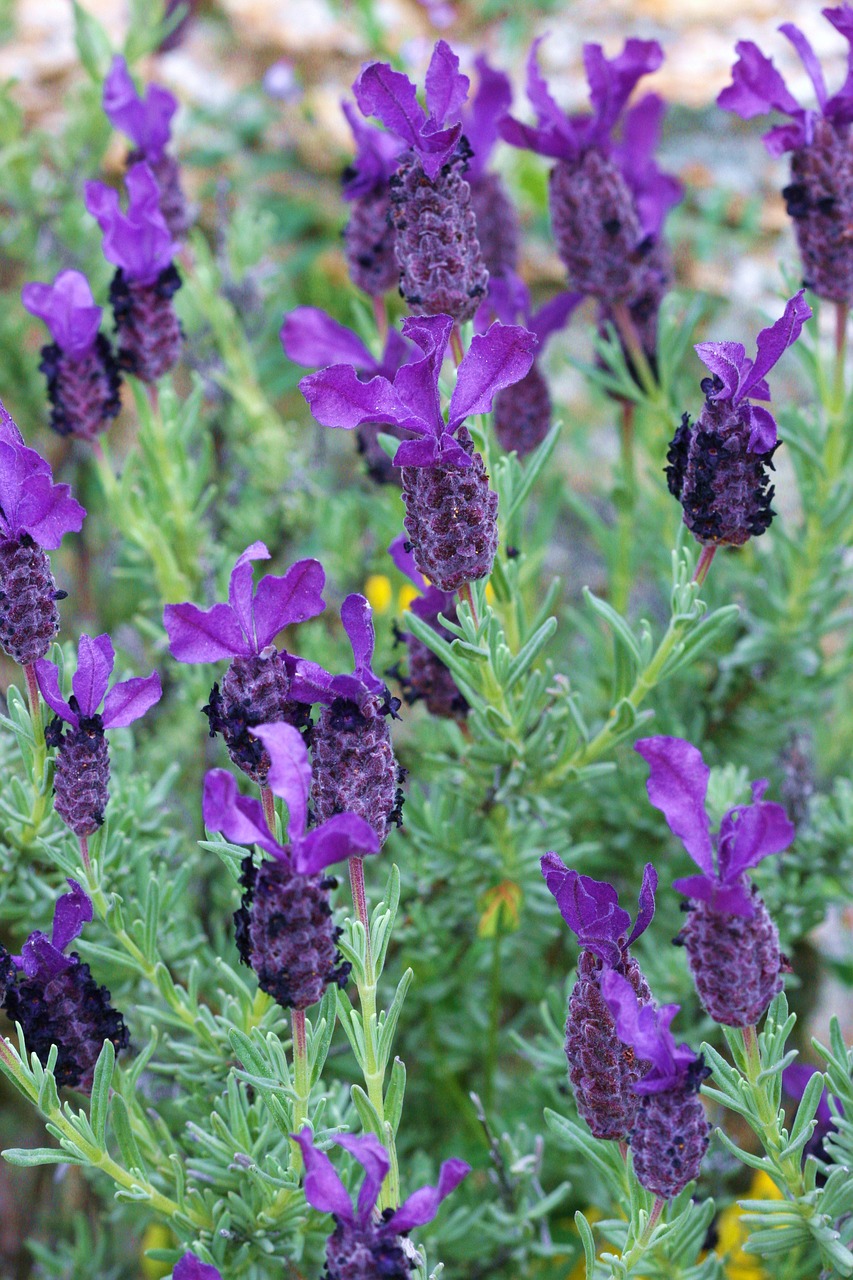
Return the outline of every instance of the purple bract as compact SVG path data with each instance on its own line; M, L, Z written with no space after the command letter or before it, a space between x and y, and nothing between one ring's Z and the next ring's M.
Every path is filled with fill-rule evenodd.
M177 1263L172 1274L172 1280L222 1280L222 1275L218 1268L210 1264L202 1263L193 1253L185 1253Z
M116 54L104 82L102 103L104 110L113 126L126 134L147 159L153 162L160 158L170 138L170 122L178 107L177 99L167 90L156 84L148 85L143 99L138 93L124 58Z
M602 974L601 991L615 1020L617 1032L622 1041L633 1048L639 1057L651 1063L651 1069L633 1086L636 1093L646 1095L677 1089L686 1079L692 1065L699 1060L687 1044L676 1045L669 1026L681 1007L676 1004L659 1007L640 1003L632 986L623 976L610 969Z
M623 951L649 927L654 916L655 904L654 898L658 877L652 864L646 864L639 899L639 909L633 929L628 933L631 922L628 912L619 907L616 888L606 882L600 882L566 867L555 852L548 852L540 860L541 871L566 923L575 934L581 947L592 952L606 965L617 967L622 961Z
M177 249L160 208L160 189L153 173L146 163L136 163L128 171L125 179L129 195L127 213L122 212L117 191L100 182L90 181L85 184L85 201L87 210L98 222L103 234L103 253L107 260L121 269L128 280L139 284L153 284L170 265Z
M62 953L81 933L84 925L93 919L93 908L92 901L78 882L68 877L71 892L63 895L56 902L51 938L39 930L32 932L23 946L21 956L11 957L17 968L30 978L39 976L46 980L70 967L75 961Z
M470 183L477 183L484 174L493 149L500 135L499 125L507 114L512 102L512 87L508 75L490 66L484 55L480 55L474 62L479 78L477 92L462 113L462 130L469 143L473 153L468 162L467 178Z
M46 658L36 662L36 673L41 694L54 713L76 730L82 721L94 717L103 703L103 714L99 717L103 730L130 725L160 700L162 690L159 676L155 671L148 677L132 678L114 685L107 691L115 660L115 653L109 636L105 633L93 639L83 633L79 641L77 670L72 678L72 695L67 703L62 696L59 684L59 672L56 664Z
M25 446L19 430L0 402L0 539L10 541L20 540L26 534L41 547L51 550L59 548L63 536L69 532L79 532L86 513L83 507L71 497L70 487L65 484L54 484L50 465L36 451Z
M369 124L355 111L350 103L345 101L340 104L351 129L356 146L356 156L344 172L342 192L344 199L350 201L359 199L377 190L387 189L388 181L398 168L401 156L406 148L406 143L394 133L383 130Z
M381 357L377 359L355 332L342 325L320 309L304 306L286 314L279 335L285 353L293 362L309 367L322 368L344 364L349 365L359 373L393 379L397 371L413 357L412 348L394 328L389 329Z
M312 703L321 702L329 705L337 699L345 699L360 706L368 700L386 692L386 684L372 671L371 663L375 645L375 635L372 620L372 609L365 597L354 593L346 597L341 607L341 620L350 643L354 659L354 669L352 675L333 676L313 662L299 660L293 682L293 694L301 701Z
M92 348L100 325L102 309L96 306L86 277L78 271L68 270L57 275L53 284L29 283L22 288L21 296L24 307L32 314L44 321L57 345L66 353L78 360Z

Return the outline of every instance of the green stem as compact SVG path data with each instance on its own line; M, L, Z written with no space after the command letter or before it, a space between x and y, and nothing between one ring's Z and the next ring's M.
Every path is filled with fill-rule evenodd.
M634 421L635 407L633 402L622 401L620 427L620 492L616 492L617 516L616 556L612 567L610 596L613 607L622 615L626 612L629 600L632 577L632 551L635 537L634 520L637 486L636 465L634 445Z
M627 1272L631 1270L632 1266L638 1261L646 1250L666 1204L666 1200L659 1196L655 1199L645 1227L642 1233L630 1250L622 1256L621 1261ZM615 1273L611 1271L611 1280L615 1280Z
M305 1014L304 1010L293 1009L291 1016L291 1028L292 1032L295 1100L293 1107L293 1121L294 1131L298 1133L302 1128L307 1118L310 1089L310 1071L307 1053L307 1040ZM294 1162L297 1168L301 1167L301 1151L294 1141Z
M475 627L479 627L479 619L477 610L474 601L471 585L469 582L461 585L458 589L459 599L467 604L471 613L473 622Z
M494 1102L495 1080L497 1065L501 1007L501 939L498 931L493 938L492 962L490 975L489 1008L489 1024L484 1091L485 1106L487 1111L491 1110Z
M45 819L49 805L49 789L45 784L45 773L47 758L47 751L41 709L41 703L34 663L23 667L26 681L34 744L33 751L31 780L33 792L33 801L29 822L20 835L22 847L29 847L34 841Z
M782 1158L778 1156L783 1146L780 1130L779 1114L769 1094L769 1081L758 1080L762 1070L760 1047L755 1025L742 1028L742 1035L746 1064L745 1078L748 1083L759 1125L754 1128L768 1155L772 1160L794 1199L804 1195L805 1189L799 1153Z
M633 371L642 389L651 401L659 403L661 399L660 388L651 367L627 305L621 302L612 306L612 313L616 327L623 345L633 367Z

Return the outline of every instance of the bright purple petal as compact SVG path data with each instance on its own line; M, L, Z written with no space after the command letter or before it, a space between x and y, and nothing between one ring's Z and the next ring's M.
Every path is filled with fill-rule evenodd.
M223 1280L222 1274L215 1266L201 1262L194 1254L188 1252L183 1255L174 1268L172 1275L172 1280Z
M335 365L307 376L300 381L299 387L315 420L323 426L352 429L366 422L391 423L422 434L428 429L420 414L412 411L403 402L391 382L383 377L375 377L367 382L360 382L353 367L346 365Z
M302 659L297 659L291 679L290 697L296 701L312 704L317 702L330 703L335 696L329 692L334 678L316 663Z
M749 886L745 880L729 884L722 884L717 878L708 876L691 876L673 880L673 888L678 892L693 900L705 902L711 910L719 915L752 918L755 913Z
M420 440L402 442L394 455L392 462L397 467L429 467L435 465L439 455L437 439L433 436L427 436Z
M366 820L353 813L348 812L335 815L319 827L312 829L304 839L294 846L294 867L299 874L315 875L334 863L355 856L363 857L380 852L380 842L377 834Z
M348 364L357 369L375 373L380 372L379 364L358 336L318 308L302 306L286 315L279 334L285 354L294 362L312 368L322 368L330 365Z
M566 115L551 94L548 85L540 71L538 57L539 47L545 37L539 37L532 42L526 65L526 90L529 101L535 110L540 127L560 129L571 135L573 128L572 123L567 119Z
M677 1049L668 1027L679 1009L678 1005L664 1006L658 1009L649 1004L641 1006L629 981L613 970L604 970L601 979L601 992L615 1020L617 1034L622 1042L633 1048L639 1057L650 1061L653 1067L634 1090L639 1093L662 1092L676 1087L683 1075L685 1066L695 1057L684 1045Z
M35 662L36 677L41 694L48 706L60 717L75 728L79 727L79 720L77 715L63 698L59 684L58 670L55 664L48 659L40 659Z
M713 849L705 803L710 772L697 748L685 741L674 737L658 736L637 741L635 749L651 767L647 790L651 804L662 811L670 829L684 844L687 851L702 871L710 876L714 871Z
M176 605L167 605L164 609L163 622L168 635L170 652L177 661L190 663L215 661L236 656L250 656L254 650L244 635L234 611L227 604L216 604L206 611L190 603Z
M157 672L153 672L147 677L136 677L117 683L107 694L104 702L103 723L105 729L125 727L142 717L162 697L162 688L160 678Z
M658 875L653 865L649 863L644 866L643 878L639 898L639 909L636 921L627 941L629 946L648 928L652 921L655 911L655 900L654 896L658 885Z
M365 597L356 593L347 596L342 605L340 613L342 623L351 645L354 659L354 673L360 677L366 672L372 674L370 667L375 645L375 634L372 618L372 608Z
M262 651L283 628L303 622L320 614L326 608L322 593L325 582L325 572L319 561L310 558L295 562L283 576L268 575L261 579L255 594L253 607L255 635L258 651Z
M311 770L307 749L299 732L292 726L283 722L258 726L252 730L253 735L260 739L270 756L271 764L266 783L274 793L286 802L288 810L288 840L295 844L302 838L307 823L308 801L311 785Z
M53 484L48 466L47 473L30 474L23 485L17 505L17 518L20 528L29 533L35 542L47 550L58 549L66 532L79 532L86 514L85 510L71 495L70 487L65 484ZM10 511L3 504L7 517Z
M172 94L159 85L149 85L143 99L138 95L124 59L117 54L104 83L103 108L114 127L127 134L148 159L156 160L161 156L170 136L170 123L179 105Z
M463 118L463 131L474 153L469 165L467 180L472 183L481 177L498 137L498 123L506 114L512 102L512 89L510 80L506 74L491 67L485 57L481 55L474 61L479 77L477 92Z
M586 44L583 51L584 63L590 87L590 99L594 112L594 122L590 131L590 140L600 143L609 135L639 79L659 68L663 61L663 50L657 41L645 41L632 38L626 41L622 52L613 59L606 58L600 45Z
M82 716L87 717L94 715L103 700L115 662L115 654L109 635L103 634L93 639L83 633L78 646L78 660L77 669L72 679L72 689Z
M126 214L121 212L117 193L99 183L88 182L85 188L87 209L98 221L103 233L103 252L108 261L122 268L127 277L142 284L153 283L157 277L172 261L176 248L159 207L159 187L153 174L145 163L137 163L128 170L125 180L130 198Z
M619 907L616 889L607 882L599 882L566 867L554 852L549 852L540 859L540 866L549 891L553 894L565 922L576 935L580 946L591 951L607 964L618 965L622 957L620 942L625 939L630 922L629 914Z
M100 325L102 309L96 306L86 277L78 271L68 270L58 274L52 285L33 283L25 284L21 292L22 303L27 310L45 322L55 343L74 360L79 359L91 349Z
M784 353L799 337L804 324L812 316L812 312L804 298L804 290L801 290L787 302L782 316L776 323L760 332L757 339L757 354L754 364L739 388L737 400L748 397L755 386L763 380L770 369L774 367Z
M51 943L57 950L64 951L70 943L80 935L84 925L93 919L93 902L79 883L69 877L67 883L71 886L71 892L61 896L55 905Z
M458 369L456 385L451 398L448 416L448 425L451 430L471 414L489 412L495 395L498 391L519 381L530 369L538 343L534 335L521 327L494 324L485 336L475 335Z
M444 427L441 411L439 388L439 377L453 325L452 319L446 315L425 317L411 317L404 321L402 331L404 337L421 349L424 354L422 359L412 361L401 367L394 379L394 388L401 400L422 425L420 431L427 429L439 436Z
M300 1146L306 1171L304 1186L306 1200L317 1212L329 1212L350 1225L354 1222L353 1208L348 1193L326 1154L314 1147L310 1128L304 1127L299 1134L290 1135Z
M401 532L388 547L388 552L398 570L410 579L420 592L425 592L428 587L426 580L417 567L411 550L406 551L405 547L408 543L407 536Z
M748 448L751 452L760 454L771 451L777 443L778 431L776 420L767 409L748 403L741 410L740 418L748 424L750 430Z
M382 130L365 122L349 102L342 101L342 110L351 128L356 144L356 154L343 183L342 194L345 200L356 200L377 190L385 189L389 179L398 167L401 154L406 148L404 141L393 133Z
M22 947L21 962L20 966L27 977L38 977L45 983L71 967L74 961L64 956L60 950L40 931L35 931L29 937Z
M694 349L705 366L723 382L723 389L709 393L709 398L713 401L729 399L735 400L740 384L746 356L744 346L736 342L706 342L695 345Z
M733 111L746 121L773 109L798 118L804 114L770 59L751 41L741 41L736 44L738 59L732 70L733 83L722 90L717 99L717 105L726 110Z
M435 1216L441 1203L463 1180L471 1170L471 1166L461 1159L453 1158L444 1162L441 1167L438 1185L424 1187L410 1195L390 1218L385 1228L389 1233L399 1234L407 1232L432 1220Z
M818 102L823 113L827 103L827 92L821 66L808 39L797 27L790 23L784 23L779 28L796 50L813 85Z
M259 540L252 544L237 558L229 580L229 604L240 625L246 640L253 652L258 652L263 646L256 644L252 605L253 561L270 559L270 554L265 544Z
M748 806L740 806L727 812L721 823L718 846L719 878L724 883L733 881L748 869L756 865L766 857L779 853L788 848L795 838L796 830L781 805L774 803L760 803Z
M422 130L426 122L426 114L418 102L415 85L402 73L393 70L388 64L374 63L364 69L353 86L354 96L363 115L380 119L385 126L405 140L412 147L418 147Z
M427 109L433 122L440 127L448 123L455 124L459 121L462 107L467 98L470 85L469 78L459 72L459 59L445 40L439 40L435 45L425 79L425 94Z
M208 772L205 777L202 804L202 812L205 825L210 831L218 831L232 843L249 845L257 844L278 858L284 856L284 851L273 838L267 825L261 803L257 800L239 794L235 778L227 770L215 769Z
M382 1184L391 1166L390 1158L385 1148L372 1133L359 1136L342 1134L336 1137L335 1142L355 1158L366 1172L359 1192L356 1213L359 1222L367 1223L378 1199Z

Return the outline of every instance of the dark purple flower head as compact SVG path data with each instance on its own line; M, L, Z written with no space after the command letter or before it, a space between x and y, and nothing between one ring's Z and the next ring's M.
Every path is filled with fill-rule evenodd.
M638 1057L652 1063L651 1068L644 1077L633 1086L635 1092L641 1095L655 1094L678 1089L687 1078L692 1065L699 1060L687 1044L676 1045L669 1027L681 1006L673 1004L658 1008L651 1004L640 1004L632 985L620 974L612 970L606 970L601 976L601 991L614 1018L619 1039L634 1049Z
M477 92L462 114L462 128L473 153L468 162L467 179L473 184L483 176L493 149L499 137L499 125L508 112L512 102L512 87L508 75L490 66L485 57L480 54L475 62L479 80Z
M165 606L164 625L169 636L170 652L178 661L190 663L217 661L221 659L261 655L284 627L316 617L326 607L321 595L325 580L323 568L317 560L309 559L296 562L284 576L265 575L253 592L252 561L270 559L270 553L263 542L254 542L242 553L236 562L230 578L228 604L217 604L205 611L190 603Z
M539 345L536 351L537 358L541 355L548 340L565 326L574 311L583 300L583 295L577 292L565 291L558 294L537 310L533 312L529 290L523 280L516 273L509 273L502 276L490 278L488 292L475 317L474 326L477 333L485 333L493 319L505 326L519 324L535 336Z
M755 911L745 872L768 856L782 852L795 838L795 830L781 805L761 801L768 782L760 779L752 784L753 804L733 807L724 814L718 832L711 832L706 800L710 771L698 749L686 741L674 737L658 736L637 741L635 748L651 767L647 786L650 802L662 811L670 829L681 841L702 874L675 880L674 887L692 899L706 903L718 914L751 918Z
M537 126L526 125L507 115L500 127L500 134L509 144L560 160L576 161L589 149L609 151L610 135L638 81L645 75L658 70L663 60L663 51L657 41L627 40L621 54L608 60L599 44L585 44L583 53L593 111L591 115L568 116L553 98L538 67L538 48L543 36L532 44L527 66L527 95L537 115Z
M117 191L100 182L90 181L85 184L85 201L87 210L98 222L103 234L103 252L106 259L121 269L128 281L151 285L170 265L177 249L160 208L160 189L153 173L146 163L136 163L128 170L125 179L129 195L127 213L122 212Z
M364 116L377 118L415 152L430 180L434 182L442 167L453 156L462 131L461 108L467 97L470 80L459 72L459 59L444 40L436 43L426 76L425 87L426 110L418 103L416 86L403 73L395 71L386 63L372 63L363 70L353 87L357 103Z
M782 317L774 324L760 332L757 339L757 353L754 360L746 357L744 345L736 342L709 342L697 344L694 349L713 376L713 382L703 386L708 401L715 404L728 402L739 420L750 428L748 450L763 454L775 446L777 439L777 424L768 410L750 404L750 397L768 401L772 398L765 378L784 353L799 337L804 324L813 314L805 299L802 289L787 302Z
M351 365L358 373L392 379L398 370L414 356L412 348L392 326L389 330L381 358L377 359L353 330L347 328L320 309L304 306L286 314L280 332L280 338L285 354L294 362L308 367L321 368L343 364Z
M177 1263L172 1274L172 1280L223 1280L221 1273L215 1266L201 1262L194 1254L187 1252Z
M465 468L472 466L471 458L453 437L469 414L489 412L496 392L520 379L530 369L537 339L520 327L493 325L487 334L475 336L458 369L446 424L442 415L438 380L454 321L448 316L409 317L403 324L401 332L424 352L423 358L404 365L391 380L380 375L363 384L352 365L338 364L303 379L299 386L316 420L326 426L352 429L365 422L387 422L410 431L420 438L402 443L394 458L394 465L412 467L448 465Z
M27 283L21 293L23 305L32 314L44 321L57 345L66 353L77 360L90 350L98 333L103 309L96 306L86 277L78 271L68 270L60 273L51 285L39 283Z
M424 1187L410 1195L391 1216L375 1221L373 1214L382 1184L390 1168L390 1160L386 1150L374 1135L340 1135L333 1140L348 1152L366 1170L355 1208L347 1191L328 1157L314 1146L311 1131L306 1127L298 1134L291 1135L299 1144L302 1151L306 1172L304 1189L307 1201L316 1211L332 1213L339 1222L351 1227L372 1228L377 1236L391 1238L404 1234L431 1221L435 1216L441 1203L462 1181L470 1171L470 1166L462 1159L452 1158L442 1163L437 1186Z
M62 953L81 933L84 925L93 919L93 908L92 901L78 882L68 877L71 892L61 896L56 902L51 938L40 931L33 931L23 946L21 956L12 957L14 964L29 978L39 977L45 982L70 967L75 961Z
M124 58L116 54L104 83L102 100L104 110L113 126L126 134L147 159L153 162L160 158L170 137L170 122L178 107L177 101L171 93L159 85L153 84L147 87L144 98L139 96Z
M103 730L128 726L158 702L162 694L160 678L156 671L147 677L132 678L114 685L107 691L115 660L115 654L109 635L103 634L93 639L84 633L79 641L77 670L72 678L72 696L67 703L60 692L58 666L48 659L39 659L35 666L40 690L45 701L58 716L76 730L82 721L94 717L103 703L103 714L99 717Z
M26 447L16 425L0 401L0 538L14 542L27 535L41 547L51 550L58 549L66 532L79 532L86 512L71 496L70 486L64 484L54 484L50 465L36 451Z
M802 108L791 94L772 62L750 41L741 41L736 46L738 60L732 70L733 82L718 95L717 103L721 108L732 111L747 120L771 111L777 111L790 117L792 123L775 127L765 134L763 140L769 153L775 156L810 145L813 139L816 122L822 117L839 131L853 121L853 7L846 4L838 8L821 10L822 14L848 42L848 66L844 83L835 95L828 94L820 65L810 43L800 30L789 22L778 28L795 48L813 85L819 110Z
M548 888L555 898L564 920L577 937L581 947L599 957L605 965L616 967L620 965L624 950L648 928L654 916L655 906L654 896L659 878L651 863L645 865L639 900L639 909L633 929L628 933L631 923L629 913L618 906L617 890L607 882L600 882L566 867L556 853L548 852L540 859L540 867Z
M333 676L314 663L298 659L292 685L293 695L301 701L312 703L321 702L329 706L337 699L343 699L360 707L366 702L387 692L386 685L372 670L371 663L375 645L375 635L370 604L364 596L354 593L346 597L341 607L341 620L350 643L354 659L353 674Z
M262 741L271 761L266 783L273 793L284 800L288 808L287 845L280 845L269 831L260 801L239 794L233 775L219 768L208 772L205 779L203 799L203 818L208 829L219 831L231 842L248 845L256 844L276 858L287 863L297 875L314 876L333 863L354 855L363 856L379 852L380 843L373 828L363 819L352 813L341 813L306 834L311 773L307 750L298 731L285 722L255 727L251 732Z
M359 199L374 191L386 188L388 181L398 168L402 154L406 149L406 143L396 134L368 124L358 114L349 102L343 101L341 107L351 129L356 145L356 156L344 172L342 194L347 201Z

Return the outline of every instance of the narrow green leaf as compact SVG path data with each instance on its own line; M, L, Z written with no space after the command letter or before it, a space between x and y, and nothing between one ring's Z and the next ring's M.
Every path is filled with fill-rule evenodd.
M31 1167L40 1165L59 1164L67 1164L84 1165L88 1162L82 1157L61 1149L41 1147L43 1148L12 1148L2 1151L2 1156L8 1163L20 1167Z
M128 1106L123 1097L117 1093L113 1093L110 1108L111 1129L119 1148L125 1166L130 1170L136 1170L144 1175L146 1167L133 1133Z
M584 1252L587 1280L592 1280L594 1274L596 1254L594 1238L591 1226L581 1211L576 1211L574 1219L582 1244Z
M99 84L104 80L113 56L113 51L108 34L100 22L76 0L72 0L74 23L74 33L75 43L82 65L92 80Z
M392 1066L390 1077L384 1100L384 1108L385 1120L391 1127L394 1134L396 1134L401 1119L406 1087L406 1066L398 1056Z
M90 1102L90 1124L97 1145L103 1151L106 1146L106 1131L110 1093L115 1065L115 1048L111 1041L105 1040L94 1070Z
M373 1132L381 1141L384 1137L384 1125L376 1110L362 1086L355 1084L351 1088L351 1097L365 1132Z

